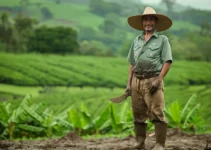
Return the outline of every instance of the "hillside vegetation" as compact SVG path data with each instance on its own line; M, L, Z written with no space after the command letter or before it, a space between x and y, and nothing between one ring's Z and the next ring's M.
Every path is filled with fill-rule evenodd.
M30 16L36 18L41 21L40 24L41 25L56 26L60 25L65 26L75 27L73 28L80 29L77 27L82 26L94 27L97 31L99 26L99 25L103 24L103 22L105 18L96 14L90 12L89 4L85 2L78 3L74 1L64 1L63 3L59 4L55 3L55 1L51 0L30 0L29 4L26 5L25 8L27 10L25 13ZM191 23L180 21L174 21L171 31L183 29L198 31L200 30L200 27ZM2 7L16 7L21 6L20 1L22 0L12 0L11 2L7 0L1 0L0 5ZM46 20L41 19L43 18L42 14L39 10L43 7L44 7L48 8L51 13L52 13L53 17ZM127 18L125 17L120 16L120 21L121 19L123 24L127 25ZM144 5L139 6L142 8L143 6ZM130 15L134 15L136 14L132 14ZM1 13L1 8L0 11Z
M69 131L73 131L83 135L115 133L119 134L123 133L133 134L132 114L130 101L130 97L120 105L112 104L108 99L124 94L128 75L128 65L126 58L132 39L141 33L130 28L127 22L127 16L137 14L146 7L144 4L133 1L121 0L49 0L0 0L0 7L0 123L0 139L32 138L60 136ZM211 34L210 17L211 11L203 11L184 7L174 12L167 4L167 9L155 8L158 13L166 14L173 19L173 27L163 33L168 37L172 47L173 59L173 64L165 79L165 92L166 116L169 121L168 128L179 128L185 131L198 132L210 132L211 114L210 110L211 82L211 67L210 46ZM148 130L154 130L149 122Z
M1 53L0 58L0 82L3 83L18 85L31 85L35 86L48 85L54 86L58 85L73 86L90 86L97 87L95 86L112 87L125 87L127 79L128 64L125 58L105 57L83 56L64 56L50 55L28 54L20 54L18 55ZM211 73L210 71L211 67L211 63L201 62L175 61L168 75L165 79L165 83L168 85L177 84L186 85L209 84L211 83ZM203 70L203 76L201 73L199 70Z
M10 101L17 106L25 95L31 93L34 102L38 102L43 101L55 111L60 112L69 106L75 106L79 107L82 101L83 102L90 107L91 113L98 112L104 108L111 97L119 96L123 93L127 82L128 64L124 58L108 57L80 56L68 56L50 55L28 54L20 54L18 55L1 53L0 58L0 82L3 83L0 88L2 100ZM202 104L202 113L204 117L208 117L211 115L208 113L211 91L210 91L211 73L209 70L211 69L211 64L206 62L174 61L171 69L165 79L165 99L167 105L176 99L181 100L181 104L184 104L191 95L195 93L197 94L197 103ZM200 71L200 70L203 70L203 76Z
M6 0L2 0L0 3L0 15L1 13L0 27L3 32L0 36L0 51L20 53L29 52L71 54L103 56L126 56L132 41L140 32L131 28L128 24L127 21L128 16L139 14L147 6L142 3L123 1L92 0L88 1L66 0L31 0L15 0L11 3ZM172 46L173 57L180 60L191 60L210 61L210 44L211 36L210 17L211 11L204 11L185 7L180 11L168 9L163 9L153 6L157 12L168 16L173 20L173 24L171 28L163 33L167 35ZM73 34L61 37L64 31L74 29L74 39L72 38ZM70 38L77 42L78 47L68 45L67 42ZM164 1L163 3L163 7L168 7ZM68 50L63 51L62 47L64 47ZM56 32L62 33L58 36Z

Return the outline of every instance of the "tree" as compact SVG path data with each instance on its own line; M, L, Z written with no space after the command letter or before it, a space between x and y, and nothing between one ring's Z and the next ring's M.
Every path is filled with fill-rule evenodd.
M120 5L116 3L112 2L105 2L102 0L90 0L89 6L92 13L94 13L100 16L104 16L109 13L113 13L112 12L117 14L120 15L121 15L122 10Z
M27 52L28 50L27 46L28 38L33 34L34 30L34 26L37 25L38 21L35 19L22 16L24 15L19 14L15 19L15 25L14 23L15 29L15 36L16 42L15 47L16 45L16 50L18 50L20 52Z
M11 51L13 48L13 44L16 43L14 36L14 30L15 30L13 25L12 24L9 20L9 15L7 13L3 13L1 16L0 25L0 40L5 46L5 50L7 51Z
M210 30L210 26L208 21L205 21L201 23L201 26L200 35L205 36L211 36Z
M100 29L104 31L104 33L112 33L114 32L116 28L120 28L121 26L121 22L119 18L119 16L114 13L110 13L106 15L103 25L100 26Z
M61 54L74 53L78 47L77 38L77 32L71 28L65 27L58 27L52 28L44 26L38 28L37 29L36 27L34 35L33 35L29 38L28 45L27 43L30 52L34 52L47 53L52 53Z
M80 50L79 48L80 54L85 55L103 56L113 56L113 53L111 49L107 47L100 41L96 41L92 40L93 41L82 41L80 44Z
M101 16L104 16L106 14L106 10L105 5L103 0L91 0L89 5L91 12Z
M87 40L88 41L96 39L96 35L97 33L92 27L80 26L79 28L79 32L78 37L79 41L82 41Z

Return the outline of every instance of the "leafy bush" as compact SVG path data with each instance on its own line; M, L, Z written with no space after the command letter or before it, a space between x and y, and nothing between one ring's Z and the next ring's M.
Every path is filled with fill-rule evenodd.
M58 27L52 28L44 26L38 28L37 29L36 27L34 35L29 38L28 44L27 46L30 52L50 53L65 54L70 53L74 53L78 47L77 38L77 32L71 28L65 27Z

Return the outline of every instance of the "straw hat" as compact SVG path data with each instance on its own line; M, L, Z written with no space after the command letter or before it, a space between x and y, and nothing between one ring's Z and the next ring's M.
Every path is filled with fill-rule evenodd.
M128 20L129 25L134 28L138 30L144 30L142 22L142 17L148 15L152 15L157 17L158 19L156 25L156 30L158 31L162 31L166 30L171 27L172 23L172 20L166 16L165 15L157 14L155 10L154 9L150 7L146 7L143 14L138 15L129 17Z

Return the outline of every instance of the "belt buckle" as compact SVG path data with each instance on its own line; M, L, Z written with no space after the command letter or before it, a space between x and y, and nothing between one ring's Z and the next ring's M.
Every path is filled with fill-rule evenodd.
M140 79L144 79L145 77L145 75L143 73L142 75L138 75L139 80Z

